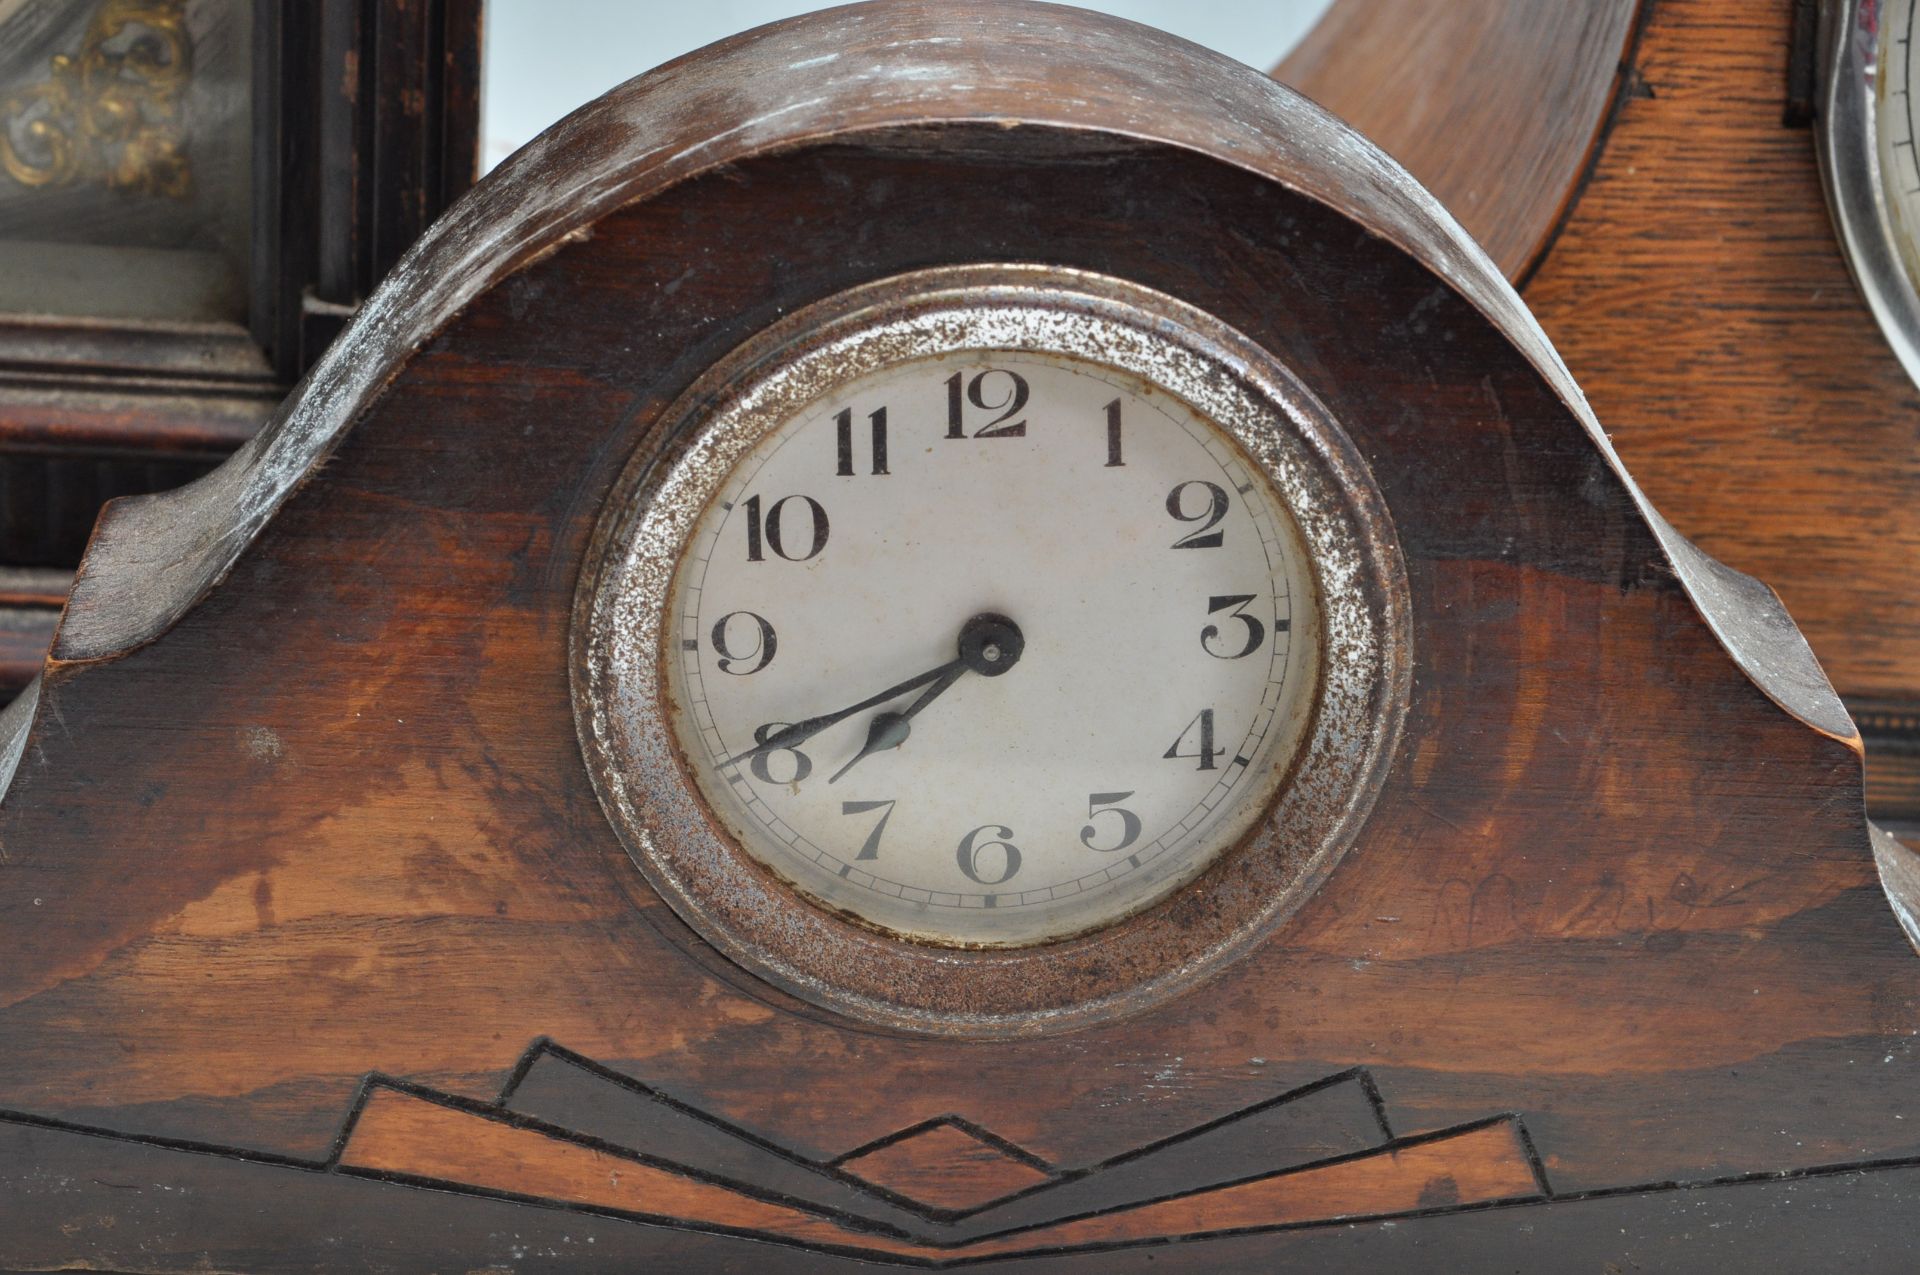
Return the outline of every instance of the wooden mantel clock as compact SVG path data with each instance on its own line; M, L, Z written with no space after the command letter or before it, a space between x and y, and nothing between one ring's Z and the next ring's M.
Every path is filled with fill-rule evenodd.
M1031 1270L1908 1269L1920 1196L1920 969L1875 863L1854 727L1774 596L1694 550L1642 498L1551 348L1494 267L1406 173L1333 118L1251 70L1151 30L1067 8L1000 1L854 5L739 36L631 83L560 124L453 207L255 441L193 488L114 504L100 522L40 682L0 718L0 1267L134 1270Z

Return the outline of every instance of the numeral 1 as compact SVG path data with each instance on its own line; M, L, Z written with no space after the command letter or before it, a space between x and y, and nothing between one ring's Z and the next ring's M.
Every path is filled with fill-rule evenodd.
M1104 467L1124 467L1122 455L1122 399L1116 398L1106 406L1107 459Z
M837 436L837 476L854 476L853 411L850 407L841 410L835 417ZM877 476L888 475L887 422L887 409L882 407L869 414L871 437L872 463L871 474Z

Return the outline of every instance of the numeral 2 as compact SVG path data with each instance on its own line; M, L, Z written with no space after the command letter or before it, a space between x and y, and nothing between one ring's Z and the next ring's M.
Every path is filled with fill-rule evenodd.
M1166 502L1166 510L1176 521L1202 524L1198 529L1175 541L1171 547L1178 549L1194 549L1220 547L1224 539L1223 531L1215 530L1224 519L1229 507L1229 499L1225 490L1214 483L1194 479L1177 485L1169 492ZM1184 492L1196 487L1204 493L1207 504L1203 510L1190 514L1185 511Z

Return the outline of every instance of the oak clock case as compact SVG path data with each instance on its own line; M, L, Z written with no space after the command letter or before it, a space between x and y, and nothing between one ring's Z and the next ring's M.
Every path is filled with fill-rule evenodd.
M1711 554L1778 589L1866 739L1869 815L1903 835L1920 826L1920 595L1911 587L1920 549L1920 393L1855 283L1821 178L1843 168L1870 219L1877 189L1905 159L1900 35L1909 6L1762 0L1552 0L1439 6L1413 0L1342 0L1273 74L1351 123L1410 169L1488 250L1555 343L1637 481L1673 524ZM1835 69L1841 48L1863 51L1873 76ZM1897 251L1886 251L1880 283L1902 286ZM1830 135L1848 118L1853 145L1837 154ZM1877 163L1879 146L1897 149L1895 164ZM1874 134L1873 117L1899 126Z
M1777 599L1677 536L1630 481L1566 370L1489 261L1415 182L1363 138L1250 69L1167 36L1070 8L1003 3L854 5L743 35L614 91L493 172L427 235L258 438L196 488L112 506L95 534L42 677L0 720L0 1265L187 1270L555 1265L816 1271L998 1262L1013 1270L1189 1270L1639 1262L1647 1243L1708 1245L1736 1269L1806 1250L1854 1259L1878 1204L1912 1194L1914 962L1866 844L1858 736ZM1157 608L1108 639L1109 663L1069 660L1081 591L1016 592L1062 565L931 514L920 492L975 494L1003 479L1100 529L1056 557ZM974 875L1059 888L1132 832L1169 866L1007 928ZM1142 707L1078 748L1047 749L1059 699L1128 682ZM916 914L850 876L865 862L982 902ZM1287 704L1257 749L1242 681ZM969 718L998 705L1014 749L979 746ZM780 823L719 799L731 768ZM804 868L781 825L850 869ZM1222 781L1216 822L1174 829ZM1013 501L1008 537L1051 514Z
M1166 294L1085 271L986 264L908 273L816 302L724 358L665 413L659 444L637 453L609 503L576 614L575 661L583 740L603 802L648 880L722 950L800 994L875 1020L961 1034L1025 1029L1137 1008L1191 983L1284 918L1343 851L1366 809L1404 707L1406 590L1380 497L1348 439L1294 374L1245 336ZM1169 937L1146 914L1181 889L1207 899L1208 913Z

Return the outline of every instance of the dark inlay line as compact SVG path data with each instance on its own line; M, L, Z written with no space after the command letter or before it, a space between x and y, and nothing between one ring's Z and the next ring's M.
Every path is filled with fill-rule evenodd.
M694 1233L746 1237L774 1245L914 1269L952 1269L1049 1255L1163 1246L1195 1238L1273 1233L1394 1220L1408 1220L1498 1209L1555 1208L1583 1201L1639 1194L1652 1195L1920 1168L1920 1156L1872 1158L1786 1170L1747 1172L1688 1182L1670 1180L1589 1190L1556 1196L1525 1197L1215 1231L985 1255L930 1259L879 1253L869 1249L823 1245L762 1232L741 1231L660 1215L644 1214L433 1179L414 1179L406 1175L349 1168L340 1169L341 1176L384 1182L409 1189L428 1189L489 1198L564 1212L640 1222ZM0 1111L0 1121L134 1146L219 1157L269 1167L324 1173L326 1164L310 1160L153 1135L136 1135L23 1112ZM1394 1149L1469 1130L1516 1116L1509 1114L1400 1141Z
M652 1101L797 1166L818 1172L851 1189L902 1208L926 1220L935 1220L935 1215L923 1205L893 1194L831 1164L813 1159L757 1133L673 1096L546 1038L536 1044L538 1050L617 1087ZM531 1059L524 1065L529 1071L533 1063Z
M942 1126L954 1127L1016 1160L1051 1176L1060 1172L1053 1165L1014 1143L956 1114L949 1113L931 1117L853 1149L834 1159L830 1164L835 1167Z
M554 1125L544 1120L393 1077L375 1074L370 1076L362 1089L369 1099L374 1089L388 1089L481 1119L660 1170L840 1224L851 1230L922 1244L921 1237L894 1226L842 1210L813 1203L699 1167L629 1148L596 1136ZM390 1172L339 1165L339 1170L365 1174ZM440 1183L458 1180L405 1174ZM355 1113L356 1121L367 1102L363 1099Z

